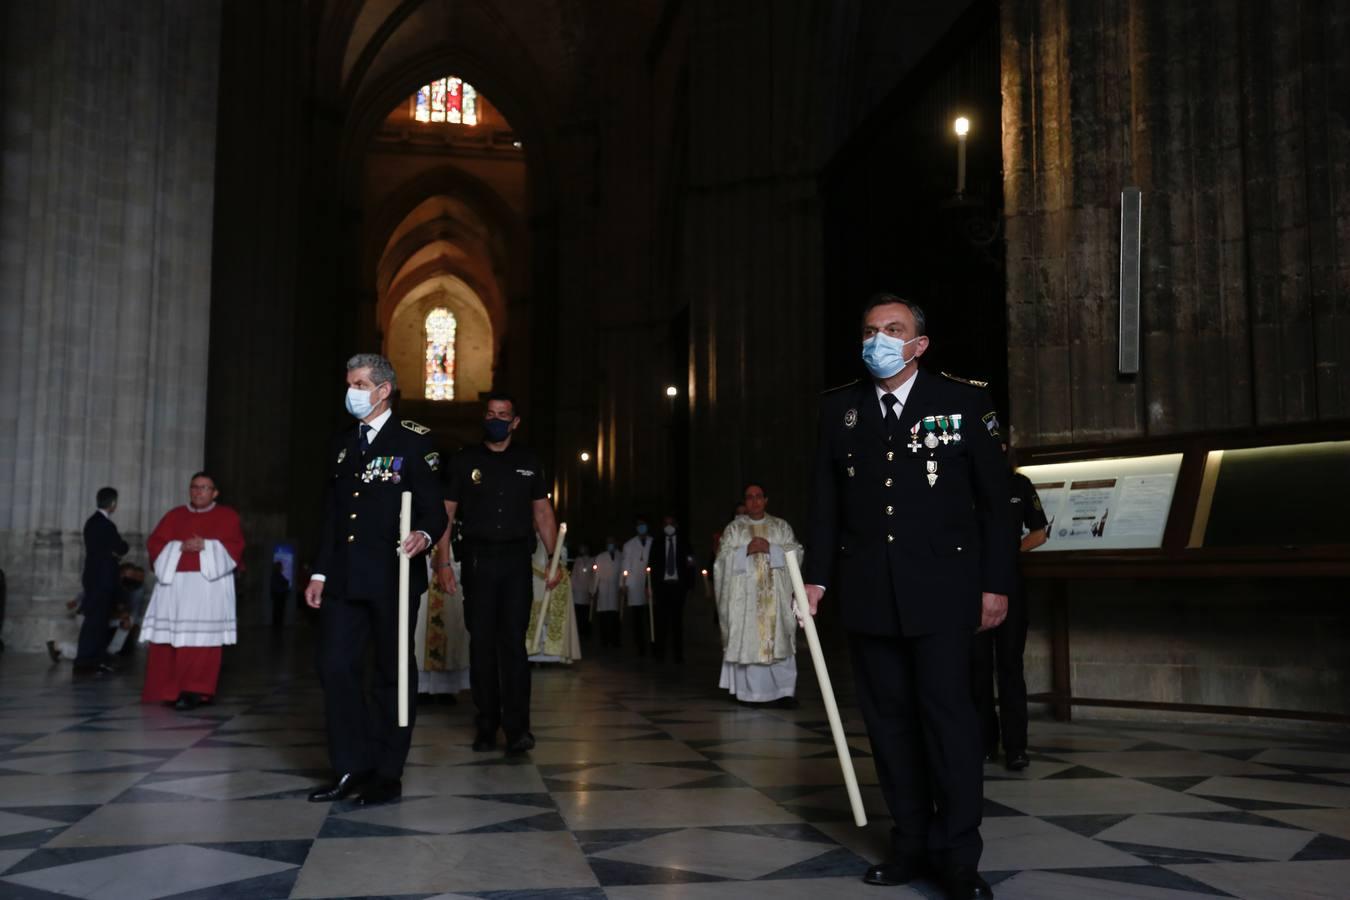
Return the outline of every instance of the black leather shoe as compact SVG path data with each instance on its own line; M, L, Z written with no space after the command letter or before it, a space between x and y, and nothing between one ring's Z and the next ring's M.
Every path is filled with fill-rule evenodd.
M479 732L476 737L472 745L473 752L488 752L496 749L496 739L495 734L488 734Z
M188 692L182 692L174 705L174 709L180 711L189 711L194 709L198 706L200 702L196 694Z
M1025 751L1020 751L1007 754L1005 765L1006 769L1010 771L1021 771L1027 769L1030 763L1029 757Z
M946 868L942 881L946 900L991 900L993 893L989 885L979 874L975 866L967 865L953 865Z
M523 754L533 749L536 744L534 736L530 732L526 732L515 739L509 742L506 749L508 754Z
M355 793L359 787L368 781L369 775L362 773L345 773L335 781L312 792L308 796L309 802L330 802L343 800Z
M358 801L361 806L368 806L381 804L393 801L401 797L401 780L395 779L391 780L381 780L361 789Z
M871 866L866 872L863 879L866 884L884 886L896 886L905 884L928 873L926 862L921 859L913 859L899 862L886 862Z

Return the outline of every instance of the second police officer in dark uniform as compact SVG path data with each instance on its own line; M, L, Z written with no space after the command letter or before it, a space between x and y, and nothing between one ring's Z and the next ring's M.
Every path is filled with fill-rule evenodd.
M394 370L385 356L359 353L347 362L347 409L360 422L335 440L329 460L331 466L324 522L314 572L304 594L307 604L319 610L320 638L317 658L324 697L329 753L336 781L310 794L311 802L339 801L358 791L363 805L384 802L401 796L401 775L409 751L417 681L415 665L410 653L409 727L398 728L398 542L402 491L412 492L411 532L402 547L411 557L409 596L411 622L416 624L417 606L427 582L424 554L444 532L447 522L437 474L438 458L427 428L413 421L395 419L388 403L397 385ZM370 694L374 706L368 709L363 674L367 644L373 645L375 665Z
M1008 597L1008 612L1005 621L997 628L977 634L973 674L974 692L981 719L982 739L986 762L996 762L1001 731L1005 767L1011 771L1021 771L1031 763L1027 754L1028 734L1027 693L1024 675L1023 658L1029 622L1026 594L1018 572ZM1020 472L1011 473L1011 510L1009 539L1019 552L1027 552L1047 541L1047 520L1038 495L1030 480ZM993 687L997 676L998 709L996 714Z
M512 442L520 420L513 399L505 394L493 393L485 406L483 443L465 448L452 457L448 466L445 505L452 523L460 521L463 534L459 559L465 599L465 619L470 637L470 671L472 695L477 709L474 751L489 751L495 747L498 728L504 731L508 753L524 753L535 746L529 722L530 672L524 640L532 603L533 577L531 562L537 532L551 558L558 527L536 454ZM549 588L561 580L561 565Z
M873 377L827 394L822 398L804 576L813 613L822 598L836 598L849 639L856 686L883 794L894 821L891 858L865 873L869 884L902 884L935 869L948 897L966 900L992 896L976 868L981 854L982 776L980 728L971 690L971 655L975 630L997 626L1004 616L1015 560L1008 538L1008 471L999 450L996 418L988 394L976 386L918 370L917 359L928 347L920 308L885 293L869 300L863 319L863 359Z

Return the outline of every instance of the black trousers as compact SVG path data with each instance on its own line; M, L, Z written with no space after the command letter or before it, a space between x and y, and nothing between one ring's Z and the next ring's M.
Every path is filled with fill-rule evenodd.
M652 639L648 619L650 607L645 604L641 606L627 606L623 614L630 620L634 638L639 656L645 656L647 649Z
M936 864L977 864L983 849L979 831L983 801L979 725L970 687L972 641L969 632L957 631L909 637L886 637L852 634L850 640L858 699L865 720L883 795L894 821L892 840L896 860L926 856Z
M353 598L325 597L319 611L320 639L318 650L318 669L323 689L330 760L336 774L373 772L380 780L400 779L407 758L416 711L417 674L415 656L409 652L409 725L399 729L397 721L398 684L397 619L397 593L377 598ZM410 597L408 640L412 642L420 597ZM366 646L372 647L374 664L367 697L365 672Z
M675 662L684 662L684 608L686 597L686 592L679 582L666 583L653 581L653 590L655 605L655 618L656 637L653 650L656 659L664 660L666 656L667 646L671 648Z
M1010 594L1007 618L999 627L976 635L972 675L974 697L981 721L982 750L986 753L995 752L999 746L1001 730L1003 747L1006 755L1025 752L1028 741L1027 691L1024 674L1023 658L1028 629L1028 611L1025 593L1019 589ZM998 711L996 716L994 693L995 676L997 677Z
M81 668L92 667L104 662L108 656L106 652L110 639L109 621L117 598L117 591L112 589L86 589L81 604L81 611L84 616L77 642L77 655L73 665Z
M618 611L597 611L595 621L600 640L600 646L619 648L621 644L620 635L620 619Z
M500 726L510 742L529 731L531 681L525 642L532 600L533 578L529 547L519 543L502 544L480 543L466 546L461 555L466 623L470 636L470 671L472 696L477 709L476 723L479 733L494 735Z
M591 633L591 605L574 604L574 610L578 627L579 638L588 639Z

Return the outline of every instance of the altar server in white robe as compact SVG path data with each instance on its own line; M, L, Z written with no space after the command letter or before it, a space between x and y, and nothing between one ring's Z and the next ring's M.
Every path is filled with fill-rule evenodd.
M742 703L768 703L788 707L795 706L796 679L795 638L797 623L792 607L793 591L786 563L786 554L802 551L792 529L785 520L766 514L767 498L763 485L751 482L744 491L747 514L736 518L723 530L714 567L717 599L724 653L719 687L728 691Z
M591 628L591 593L593 561L587 545L582 543L571 567L571 580L572 598L580 637L584 640L590 638Z
M620 647L619 609L621 580L623 568L623 558L613 537L607 537L605 550L595 556L592 562L592 579L590 587L601 647Z
M635 535L623 545L623 567L627 574L624 579L625 610L624 615L630 619L639 656L645 656L648 645L652 640L650 626L646 618L649 614L648 567L652 544L648 523L640 516L635 519Z

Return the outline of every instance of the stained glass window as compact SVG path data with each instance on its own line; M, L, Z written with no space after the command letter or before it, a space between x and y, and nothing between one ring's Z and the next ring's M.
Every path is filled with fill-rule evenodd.
M455 340L457 325L454 315L444 307L430 311L425 321L425 398L432 400L453 400L455 396Z
M450 76L432 82L420 88L412 99L412 113L415 120L420 122L461 124L473 126L478 124L478 96L476 88L459 78Z

